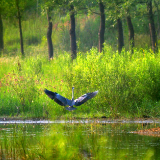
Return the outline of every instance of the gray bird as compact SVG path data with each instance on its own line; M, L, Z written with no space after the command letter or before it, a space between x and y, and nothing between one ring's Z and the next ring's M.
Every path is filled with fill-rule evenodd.
M83 95L77 99L74 100L74 87L72 87L72 99L70 100L66 98L55 92L50 91L46 89L44 91L49 97L57 103L62 106L67 106L67 105L70 107L65 107L65 109L71 111L76 109L78 108L73 107L73 105L78 106L82 105L84 103L88 100L92 98L97 95L98 91L93 92L89 93L87 93Z

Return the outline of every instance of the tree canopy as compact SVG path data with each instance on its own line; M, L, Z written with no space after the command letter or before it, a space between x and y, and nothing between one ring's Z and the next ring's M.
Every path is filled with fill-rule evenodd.
M103 49L103 44L107 42L108 37L107 33L110 28L114 28L118 34L112 36L118 39L118 48L119 54L127 41L123 39L126 37L126 33L128 30L128 44L133 52L132 48L135 47L135 36L138 34L144 34L150 33L152 48L153 51L156 52L158 44L157 36L159 36L160 30L160 10L159 12L160 2L157 0L144 0L140 1L134 0L92 0L94 1L86 0L88 1L80 0L31 0L33 1L28 0L24 1L18 0L1 0L0 3L0 48L5 47L3 43L3 21L8 20L12 23L16 24L19 30L20 35L21 51L24 55L23 42L23 31L22 22L28 20L30 15L42 16L44 13L48 15L48 20L50 23L50 28L52 28L53 23L52 19L56 16L64 17L69 15L70 19L70 32L69 30L70 38L70 47L72 52L71 57L76 57L77 43L80 38L76 36L76 18L80 15L95 15L99 16L99 30L94 35L99 39L97 43L100 53ZM50 45L53 38L51 33L46 31L47 35L50 33ZM49 48L52 57L53 47ZM18 20L18 26L17 24Z

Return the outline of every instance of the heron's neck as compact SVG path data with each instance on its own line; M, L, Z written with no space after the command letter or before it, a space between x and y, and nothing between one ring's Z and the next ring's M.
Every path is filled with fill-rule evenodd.
M72 100L74 100L74 88L72 88Z

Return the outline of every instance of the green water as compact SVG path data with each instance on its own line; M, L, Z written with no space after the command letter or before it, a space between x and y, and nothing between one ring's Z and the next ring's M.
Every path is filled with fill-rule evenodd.
M3 159L79 159L120 160L160 160L160 138L148 136L144 136L132 133L132 131L149 128L158 127L160 124L158 123L102 123L93 123L64 123L38 124L34 123L26 124L0 124L0 158Z

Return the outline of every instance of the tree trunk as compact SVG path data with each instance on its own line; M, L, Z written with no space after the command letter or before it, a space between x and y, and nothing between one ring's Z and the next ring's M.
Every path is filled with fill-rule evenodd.
M160 24L159 20L160 16L160 12L158 6L157 7L157 34L160 38Z
M48 47L48 51L49 59L52 59L53 57L53 50L52 37L51 39L52 33L52 24L51 20L50 22L51 18L49 14L49 10L48 9L47 17L48 21L48 25L47 36Z
M118 37L118 52L121 53L121 51L124 45L123 29L122 24L122 23L120 18L118 18L117 21Z
M0 51L3 50L4 46L3 35L3 23L1 15L1 11L0 13Z
M103 2L100 0L99 4L100 14L100 22L99 35L98 33L99 37L99 52L102 52L104 45L104 40L105 26L105 19L104 6Z
M19 6L19 0L16 0L16 5L18 13L18 18L19 26L20 38L21 52L24 57L24 53L23 40L22 31L21 20L21 16Z
M152 0L149 0L147 3L148 10L149 14L149 26L151 39L152 49L155 54L158 50L157 41L157 37L155 29L154 18L154 16L152 10Z
M70 5L70 21L71 25L70 32L70 38L71 52L71 56L72 60L76 58L77 55L76 50L77 46L76 45L76 40L75 25L75 18L74 14L75 16L74 10L74 6L72 5Z
M129 16L127 16L127 23L129 31L129 47L131 51L131 53L133 53L134 41L134 29L132 24L131 17Z
M159 5L160 3L155 0L154 1L157 12L157 36L160 37L160 21L159 23L160 14Z

